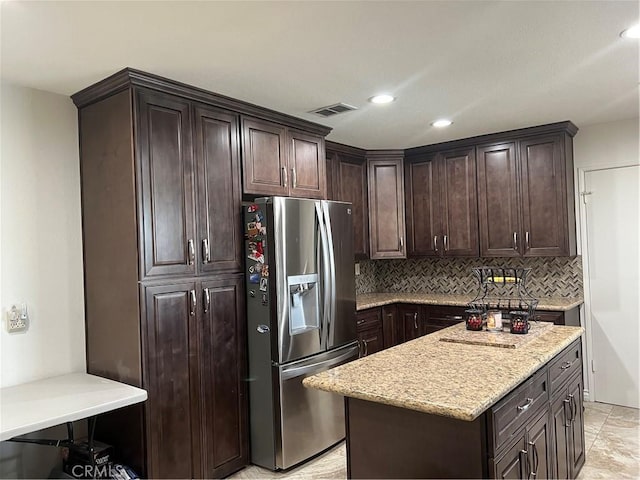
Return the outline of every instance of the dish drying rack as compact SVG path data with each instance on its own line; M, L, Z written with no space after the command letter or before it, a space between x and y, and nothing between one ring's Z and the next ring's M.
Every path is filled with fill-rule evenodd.
M473 300L468 304L472 308L481 310L485 313L489 310L503 310L507 315L502 314L506 319L510 318L507 313L514 310L528 311L530 321L534 319L534 313L539 301L527 291L526 284L527 277L531 269L527 268L497 267L489 267L485 266L471 269L478 281L478 292Z

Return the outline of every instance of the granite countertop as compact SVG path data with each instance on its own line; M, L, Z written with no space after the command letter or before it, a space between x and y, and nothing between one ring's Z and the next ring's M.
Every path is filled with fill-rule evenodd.
M464 331L464 324L459 324L379 352L307 378L303 382L304 386L365 400L468 421L472 421L530 376L582 334L583 327L551 326L544 332L516 348L500 348L489 346L447 342L439 339ZM480 335L512 335L507 333L476 332Z
M472 295L459 295L439 294L417 293L369 293L356 295L356 308L358 311L395 303L406 303L436 305L465 306L475 297ZM564 298L545 297L540 299L536 310L557 311L568 311L582 304L584 299L580 298L562 297Z

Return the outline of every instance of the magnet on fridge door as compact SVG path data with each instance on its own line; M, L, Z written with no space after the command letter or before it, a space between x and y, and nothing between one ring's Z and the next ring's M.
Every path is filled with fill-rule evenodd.
M259 273L253 273L249 275L249 283L254 284L259 284L261 278Z
M261 273L262 267L263 269L263 264L258 262L254 265L253 266L255 272L257 273Z
M247 232L249 236L250 237L254 237L258 235L259 231L257 227L255 222L249 222L247 225Z
M262 241L258 241L254 242L249 242L249 250L250 252L248 256L249 259L259 262L263 264L264 262L264 257L263 250Z
M259 207L258 206L257 204L253 204L249 206L248 205L247 211L248 213L252 213L257 211Z
M269 266L266 264L262 266L261 273L262 277L268 277L269 275Z
M255 272L255 267L254 265L250 265L248 270L250 274L256 273Z
M267 291L268 281L266 277L261 277L260 280L260 285L259 287L260 291Z
M262 294L262 305L266 306L268 303L268 299L267 294Z
M255 217L255 222L259 223L263 221L264 220L264 216L262 212L258 211L257 210Z

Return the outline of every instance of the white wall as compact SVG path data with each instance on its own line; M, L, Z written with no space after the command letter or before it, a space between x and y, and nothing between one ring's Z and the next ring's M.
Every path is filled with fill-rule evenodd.
M68 97L2 83L0 105L0 306L2 316L0 339L0 386L4 387L69 372L86 371L85 350L78 137L76 109ZM58 448L2 442L0 446L0 478L46 478L53 467L60 464ZM28 303L31 325L26 333L9 335L5 329L6 311L14 301ZM55 427L30 436L45 438L65 438L65 427ZM77 430L79 434L87 433L82 423Z
M639 118L635 119L591 125L581 128L574 139L574 168L595 167L603 167L620 165L632 163L640 164L639 143Z
M76 108L68 97L3 83L1 87L0 147L0 213L0 306L2 313L0 386L4 387L45 377L76 371L85 371L85 349L78 137ZM24 302L28 304L31 323L27 333L8 335L5 326L7 308L14 302Z

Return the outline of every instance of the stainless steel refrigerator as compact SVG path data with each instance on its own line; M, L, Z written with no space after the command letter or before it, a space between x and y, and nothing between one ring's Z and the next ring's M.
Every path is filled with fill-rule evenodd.
M306 377L356 359L359 353L356 333L354 257L351 207L350 203L280 197L258 198L253 205L244 205L249 368L249 396L252 463L274 470L289 468L324 450L344 438L344 405L342 396L303 387L302 380Z

